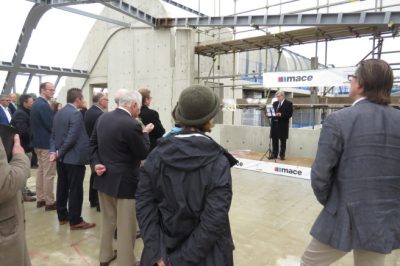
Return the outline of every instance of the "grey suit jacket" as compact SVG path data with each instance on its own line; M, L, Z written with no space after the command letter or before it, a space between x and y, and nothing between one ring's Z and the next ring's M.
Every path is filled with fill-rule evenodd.
M389 253L400 246L400 111L388 106L378 105L363 99L354 106L333 113L326 118L321 132L316 159L312 167L311 177L312 187L318 200L324 207L311 230L313 237L321 242L340 250L363 249L383 253Z
M89 163L89 140L84 126L84 122L82 114L75 107L68 103L67 105L57 112L54 118L52 133L50 141L50 152L58 152L58 161L63 163L75 165L84 165Z
M26 266L31 265L26 243L25 231L24 210L21 189L24 187L26 180L29 176L30 166L30 162L28 158L25 154L18 154L14 155L9 163L8 162L2 141L0 140L0 225L0 265Z

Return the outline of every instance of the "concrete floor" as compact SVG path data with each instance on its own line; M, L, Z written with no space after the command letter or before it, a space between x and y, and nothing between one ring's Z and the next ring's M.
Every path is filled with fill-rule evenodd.
M236 248L234 252L235 265L240 266L258 265L269 266L286 266L299 265L299 258L310 240L309 231L321 207L314 198L309 181L236 169L232 169L234 196L230 213L232 230ZM89 203L87 199L87 192L89 176L87 171L85 182L85 196L83 210L83 219L99 224L93 229L78 231L70 231L68 225L59 226L55 211L45 212L43 208L37 210L36 203L26 203L27 240L33 266L55 266L80 265L85 266L98 265L98 259L100 232L100 216L95 209L89 208ZM387 256L386 266L400 266L400 250ZM352 256L348 255L334 265L339 266L352 265ZM140 239L136 242L135 253L139 259L143 244ZM27 185L34 189L35 178L30 178ZM32 176L36 176L35 170L32 170Z

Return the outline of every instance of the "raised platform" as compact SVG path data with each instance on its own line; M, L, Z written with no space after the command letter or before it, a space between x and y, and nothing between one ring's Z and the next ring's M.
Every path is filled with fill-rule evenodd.
M264 155L263 153L254 152L250 150L236 150L234 151L229 151L241 162L236 166L236 168L266 173L286 176L298 178L303 179L310 179L311 170L311 166L314 160L310 158L290 157L286 158L286 160L268 160L268 155Z

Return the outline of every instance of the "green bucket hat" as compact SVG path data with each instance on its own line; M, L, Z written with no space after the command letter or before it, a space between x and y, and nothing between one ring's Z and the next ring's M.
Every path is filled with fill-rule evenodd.
M175 116L178 121L183 125L192 126L198 126L204 124L210 120L219 112L220 106L219 98L213 93L211 89L205 86L199 85L192 85L181 92L179 99L178 104L175 111Z

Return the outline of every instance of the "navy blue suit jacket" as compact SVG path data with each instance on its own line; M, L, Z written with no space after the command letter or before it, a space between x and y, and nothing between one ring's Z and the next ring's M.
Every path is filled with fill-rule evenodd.
M10 124L7 118L6 114L3 109L4 108L0 107L0 124L6 125L10 125Z
M90 139L91 156L92 164L102 164L106 166L107 171L101 176L96 176L93 187L98 190L112 197L119 198L134 198L139 174L140 161L146 158L150 144L148 133L143 133L140 124L124 110L118 108L115 110L101 115L98 119Z
M49 103L42 97L38 97L33 104L30 115L31 135L31 145L33 148L48 149L50 148L50 137L53 124L53 112L51 111Z
M54 118L53 128L50 143L50 152L58 152L58 161L66 164L79 165L84 165L89 163L89 140L86 131L82 114L75 107L68 103L67 105L57 112Z

